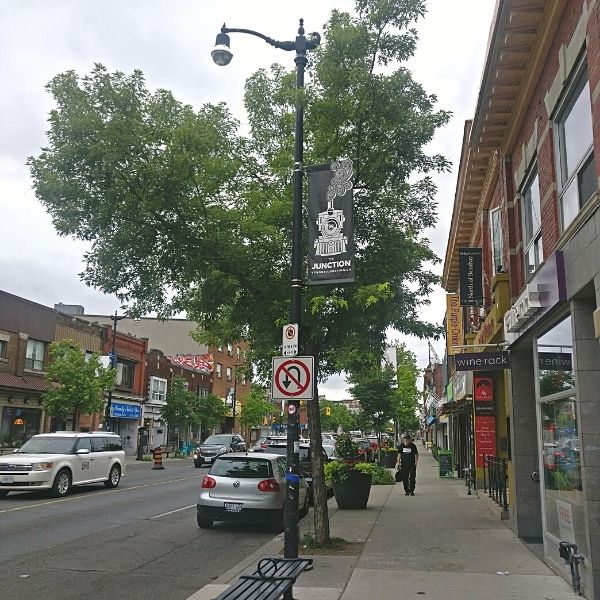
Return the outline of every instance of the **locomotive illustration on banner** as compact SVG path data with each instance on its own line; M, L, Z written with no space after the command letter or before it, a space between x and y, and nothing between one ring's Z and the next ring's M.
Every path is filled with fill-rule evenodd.
M344 210L334 209L334 198L343 197L352 187L353 164L351 160L343 160L330 163L333 175L326 194L327 204L327 210L319 213L316 223L319 231L319 236L314 242L316 256L333 256L346 252L348 240L342 231L345 220Z

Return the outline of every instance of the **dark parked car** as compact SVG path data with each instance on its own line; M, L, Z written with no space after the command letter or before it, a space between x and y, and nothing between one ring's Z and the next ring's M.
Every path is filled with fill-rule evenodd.
M300 473L305 479L308 485L309 491L309 501L311 505L313 500L312 487L312 457L310 444L304 443L300 443L299 450L299 467ZM278 454L286 456L287 451L287 443L279 443L270 444L267 451L270 453ZM323 451L323 457L324 463L330 462L332 460L324 449ZM333 495L333 490L330 486L326 491L328 496Z
M246 451L246 444L239 434L215 434L210 436L201 444L197 447L193 455L194 461L194 466L198 468L205 464L211 465L214 461L216 457L229 452L242 452Z

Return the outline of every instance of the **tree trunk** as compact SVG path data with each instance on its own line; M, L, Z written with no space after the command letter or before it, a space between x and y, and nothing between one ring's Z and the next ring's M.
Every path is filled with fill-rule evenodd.
M314 382L314 399L307 402L307 409L310 432L310 442L312 458L313 491L314 501L314 517L315 539L318 544L327 544L330 540L330 535L327 500L324 473L324 466L319 406L318 397L317 374L318 356L315 355L314 360L315 365Z

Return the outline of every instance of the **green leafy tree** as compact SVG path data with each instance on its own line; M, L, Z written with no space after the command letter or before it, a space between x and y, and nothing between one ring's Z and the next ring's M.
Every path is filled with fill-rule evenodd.
M396 427L396 432L412 432L418 429L419 421L417 414L419 397L419 391L417 387L417 379L419 375L415 354L408 350L404 344L400 344L396 349L396 360L397 364L396 379L397 385L393 395L393 417Z
M85 353L77 347L73 340L63 340L50 343L49 352L51 360L46 370L46 390L43 395L43 408L50 415L64 419L69 415L73 415L73 424L75 428L78 416L85 414L90 414L103 411L105 404L102 393L115 385L115 373L114 369L102 367L98 354L92 354L87 360Z
M394 415L394 393L395 373L391 367L374 366L370 369L361 371L350 376L350 390L354 398L359 400L364 423L368 429L372 429L379 434L387 429L387 426Z
M424 233L436 223L435 187L429 174L448 168L446 159L423 150L450 115L435 108L436 97L427 93L402 64L415 52L416 32L410 25L425 13L425 0L357 0L354 15L334 10L326 26L321 47L311 54L309 85L302 95L295 90L295 75L279 66L256 72L247 82L245 98L250 134L244 139L237 134L237 123L223 105L206 105L195 111L163 90L150 93L139 70L130 76L108 72L99 64L84 78L71 71L56 76L47 87L55 100L45 149L29 162L37 196L50 213L57 232L91 242L83 278L88 284L119 297L135 315L155 311L163 317L184 311L199 324L201 340L212 344L239 338L249 340L259 377L268 378L272 356L278 352L282 326L290 315L289 270L295 102L305 104L305 164L319 164L350 156L354 163L354 235L356 242L356 280L354 286L314 286L304 290L305 309L301 333L304 352L315 357L317 381L341 371L355 372L382 356L388 327L425 338L437 335L439 328L420 319L419 312L438 277L427 266L438 261ZM319 436L314 434L315 535L321 544L329 538ZM320 431L319 411L309 404L310 431Z
M355 420L352 414L345 405L338 402L326 401L320 401L320 417L322 430L336 432L339 428L347 432L353 428Z
M261 426L265 418L273 412L275 406L266 400L264 391L258 386L252 386L251 390L244 403L241 410L240 423L248 427L257 427Z
M229 412L228 408L219 397L214 394L209 394L203 397L199 397L195 395L192 405L192 424L195 426L200 426L203 431L208 431L215 428L224 422Z
M161 409L160 415L163 420L168 424L169 428L177 431L178 446L179 445L180 435L180 430L186 428L195 423L195 418L194 407L197 403L198 396L192 392L188 390L187 381L181 377L173 377L168 387L164 405Z

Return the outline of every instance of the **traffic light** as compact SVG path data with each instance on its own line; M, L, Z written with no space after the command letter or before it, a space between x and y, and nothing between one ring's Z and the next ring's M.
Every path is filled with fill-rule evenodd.
M325 414L326 416L330 416L331 414L331 407L327 406L325 408Z

